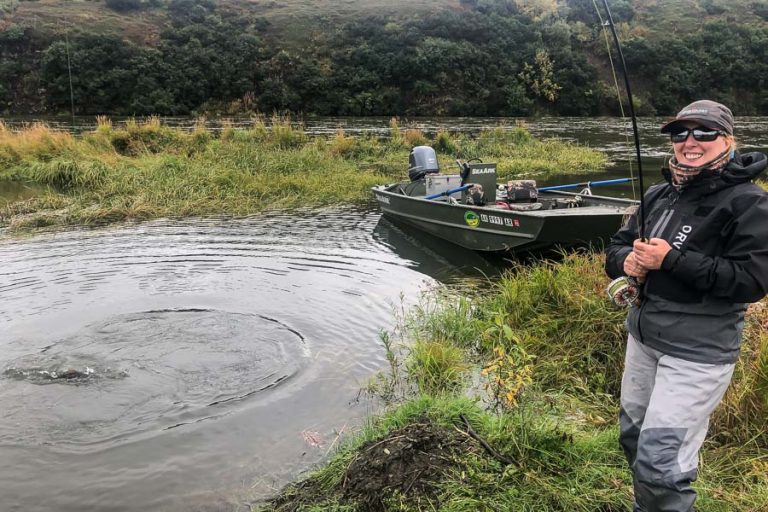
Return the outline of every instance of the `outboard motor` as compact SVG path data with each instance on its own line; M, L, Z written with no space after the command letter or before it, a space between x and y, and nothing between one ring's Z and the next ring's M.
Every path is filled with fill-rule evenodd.
M423 178L428 174L439 173L439 166L436 154L433 148L426 146L417 146L412 149L409 158L409 166L408 173L411 181L417 181Z

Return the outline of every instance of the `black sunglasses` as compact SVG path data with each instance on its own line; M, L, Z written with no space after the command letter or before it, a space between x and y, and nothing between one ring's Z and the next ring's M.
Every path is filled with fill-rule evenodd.
M674 143L680 143L685 142L690 134L692 134L694 139L701 142L707 142L714 141L719 135L727 135L723 131L707 129L707 128L698 127L691 129L684 129L670 134L671 141Z

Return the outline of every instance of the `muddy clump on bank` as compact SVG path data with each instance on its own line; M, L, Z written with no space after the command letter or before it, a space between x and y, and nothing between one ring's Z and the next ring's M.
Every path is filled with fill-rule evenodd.
M390 432L383 438L367 442L356 450L339 483L330 488L314 477L290 486L268 504L265 509L277 512L295 512L305 507L326 503L332 500L365 511L379 512L386 510L386 502L394 497L400 501L412 503L431 504L438 509L438 485L446 473L461 469L461 459L471 452L477 452L476 443L465 434L455 429L449 429L435 425L426 417L416 422Z

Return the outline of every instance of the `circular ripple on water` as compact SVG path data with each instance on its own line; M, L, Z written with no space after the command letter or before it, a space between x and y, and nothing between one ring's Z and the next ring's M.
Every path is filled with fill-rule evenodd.
M89 326L76 335L57 342L40 351L9 362L4 368L3 403L12 404L0 426L0 443L23 444L51 444L61 449L117 443L137 435L145 435L227 414L244 401L257 399L298 374L308 357L308 345L300 333L274 319L258 315L202 309L152 311L119 316L102 323ZM18 416L24 425L14 425L14 416Z

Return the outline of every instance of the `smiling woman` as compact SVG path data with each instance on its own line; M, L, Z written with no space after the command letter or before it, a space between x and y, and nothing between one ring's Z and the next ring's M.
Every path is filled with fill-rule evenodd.
M708 99L691 103L660 129L670 135L674 154L664 175L668 182L650 188L644 197L648 211L641 222L635 216L613 237L607 250L606 269L610 277L630 276L641 284L643 298L632 304L626 323L629 332L621 394L620 441L634 475L635 510L663 510L686 512L693 510L696 494L690 484L698 477L698 454L706 435L710 417L729 387L739 353L747 303L760 301L768 290L768 245L762 235L768 222L768 193L751 182L766 170L768 160L763 153L736 154L733 144L733 117L730 108Z
M705 169L716 170L722 169L733 157L735 146L733 135L733 115L727 107L712 101L702 100L695 103L685 109L672 121L662 127L662 133L669 133L673 145L674 157L670 163L670 168L675 184L680 185L688 181Z

